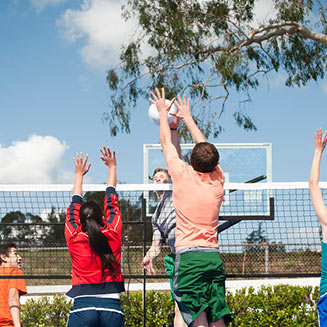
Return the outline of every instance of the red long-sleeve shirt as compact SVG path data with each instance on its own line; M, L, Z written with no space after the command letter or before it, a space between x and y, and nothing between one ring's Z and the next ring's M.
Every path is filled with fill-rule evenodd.
M97 295L101 296L112 293L119 293L124 291L124 280L119 266L116 274L113 274L109 269L105 269L103 279L100 258L92 253L89 244L88 234L83 232L79 217L79 212L80 208L83 203L83 198L78 195L73 195L71 203L67 210L67 215L65 227L65 237L71 257L72 265L72 289L66 294L73 298L80 296ZM104 221L104 225L100 230L106 237L119 265L121 261L121 242L122 222L120 212L118 206L116 192L114 187L107 187L106 191L106 195L104 199L104 208L105 214Z

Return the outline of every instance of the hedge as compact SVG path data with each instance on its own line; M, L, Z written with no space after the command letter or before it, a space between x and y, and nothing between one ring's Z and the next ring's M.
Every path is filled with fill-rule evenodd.
M271 287L262 286L257 292L252 288L238 290L233 294L228 292L226 296L227 303L234 317L234 322L228 326L232 327L249 327L253 326L260 327L302 327L311 327L318 326L318 317L316 307L319 295L319 287L314 289L310 286L306 287L283 285ZM21 318L24 327L65 327L72 302L68 301L63 295L55 295L51 301L49 297L43 297L39 300L28 300L21 310ZM170 300L168 292L164 292L148 291L146 294L146 327L173 327L174 305ZM121 302L125 313L125 326L132 327L141 327L143 313L142 292L133 292L126 294L122 294Z

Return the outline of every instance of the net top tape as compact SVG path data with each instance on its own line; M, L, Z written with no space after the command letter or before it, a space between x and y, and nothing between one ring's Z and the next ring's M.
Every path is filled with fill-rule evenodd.
M236 189L241 190L258 190L289 189L309 189L309 182L273 182L271 183L224 183L224 190L232 190ZM0 184L0 192L56 192L54 191L62 192L66 191L71 193L73 189L73 184ZM168 190L172 190L172 184L118 184L116 188L117 192L124 191L147 191ZM105 191L107 185L103 184L83 184L83 192L92 191ZM327 188L327 182L319 182L319 188Z

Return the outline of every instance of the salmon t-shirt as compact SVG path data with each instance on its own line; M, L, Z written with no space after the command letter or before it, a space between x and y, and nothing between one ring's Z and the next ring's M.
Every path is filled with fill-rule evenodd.
M0 279L0 326L13 326L12 315L9 306L8 299L9 293L9 289L13 288L18 289L20 295L23 295L27 293L25 281L24 279L17 279L9 278L7 279ZM0 276L24 276L21 270L17 268L3 267L0 266Z
M175 157L168 162L168 170L173 182L173 198L176 214L176 247L193 246L209 247L218 248L217 231L220 208L223 200L223 194L224 175L222 169L217 165L213 172L207 173L196 172L191 166L179 158Z

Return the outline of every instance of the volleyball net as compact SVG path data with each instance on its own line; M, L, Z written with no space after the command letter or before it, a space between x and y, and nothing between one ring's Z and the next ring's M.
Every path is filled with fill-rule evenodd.
M275 277L311 277L320 275L321 247L321 229L311 203L308 183L226 183L224 190L224 202L221 209L218 230L218 238L222 260L228 278ZM1 243L15 242L23 261L24 277L30 285L40 284L40 279L44 280L44 284L70 282L71 263L64 236L64 226L66 210L71 200L72 185L0 185L0 233ZM132 184L121 184L116 186L123 224L122 245L122 270L125 278L145 278L142 263L143 257L150 247L152 239L152 230L151 217L158 203L156 190L171 191L172 185ZM84 200L96 199L102 205L106 185L84 185ZM171 252L168 245L163 244L161 253L155 262L156 276L150 278L167 278L164 265L164 257ZM323 196L327 204L327 183L319 183Z

